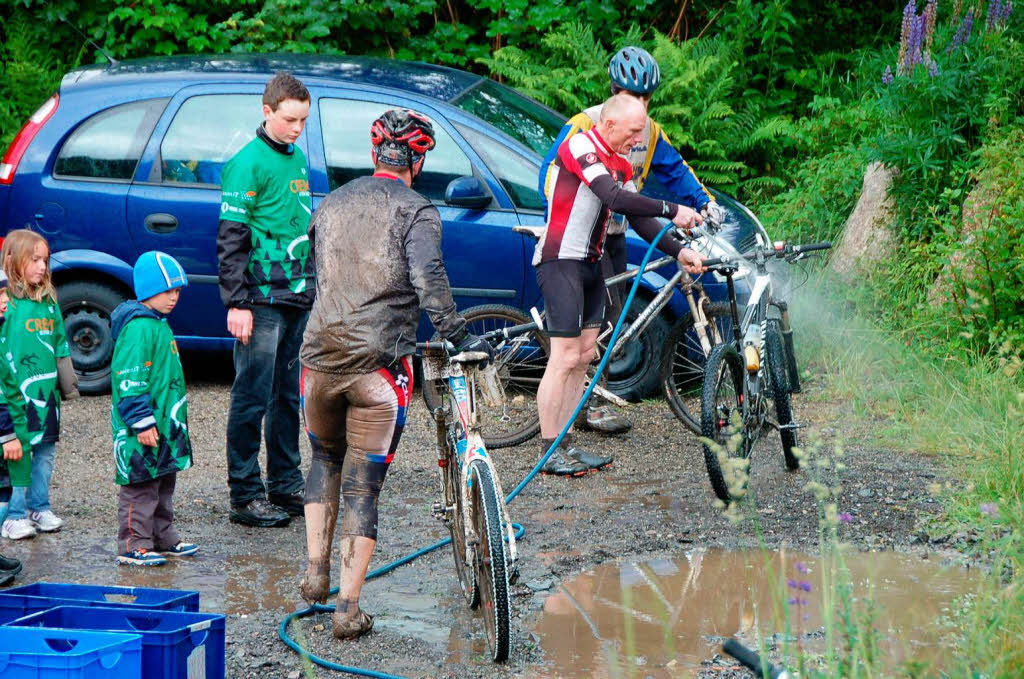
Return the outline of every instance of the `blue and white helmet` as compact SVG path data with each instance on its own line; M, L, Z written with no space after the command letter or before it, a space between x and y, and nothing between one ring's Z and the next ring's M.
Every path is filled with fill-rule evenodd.
M136 298L141 301L175 288L187 287L188 282L186 273L176 259L165 253L157 251L149 251L139 257L133 269L133 280Z
M612 58L609 64L609 75L614 90L625 90L635 94L649 96L656 90L660 83L660 71L657 63L647 51L639 47L633 46L627 46L618 51Z

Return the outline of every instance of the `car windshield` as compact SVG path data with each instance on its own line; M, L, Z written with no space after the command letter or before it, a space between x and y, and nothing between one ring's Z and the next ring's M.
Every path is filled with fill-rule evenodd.
M510 88L486 79L461 94L451 103L478 117L532 149L542 156L547 153L565 122L563 117Z

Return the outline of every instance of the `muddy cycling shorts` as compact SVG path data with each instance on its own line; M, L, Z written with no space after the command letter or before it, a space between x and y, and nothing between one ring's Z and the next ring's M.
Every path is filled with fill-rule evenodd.
M546 332L553 337L579 337L583 328L601 328L606 297L606 289L599 261L561 259L544 262L537 266L537 279L544 301Z
M413 373L411 358L406 356L392 366L362 375L341 375L324 373L304 367L300 377L300 393L307 434L312 445L313 457L306 485L305 503L328 503L337 506L339 486L343 509L341 534L377 539L378 498L388 467L393 459L404 427L407 409L413 388Z

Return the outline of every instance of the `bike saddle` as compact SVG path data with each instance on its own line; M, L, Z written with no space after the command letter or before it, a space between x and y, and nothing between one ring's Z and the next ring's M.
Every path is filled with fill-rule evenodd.
M517 233L525 234L533 238L538 240L543 236L546 231L546 227L528 226L519 225L521 226L514 226L513 231Z

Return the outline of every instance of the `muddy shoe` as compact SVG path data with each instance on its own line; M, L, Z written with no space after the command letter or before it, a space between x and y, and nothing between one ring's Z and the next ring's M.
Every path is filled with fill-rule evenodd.
M613 461L613 456L602 456L576 447L572 447L567 451L567 455L571 458L586 466L589 469L600 469L610 465Z
M589 467L575 459L568 456L564 448L559 446L552 454L541 468L541 472L547 474L561 476L581 476L589 472Z
M319 565L311 563L308 568L300 584L300 596L308 603L324 603L330 593L330 571L329 564Z
M353 639L369 632L373 628L374 617L357 608L353 614L335 612L332 617L333 621L333 636L339 640Z
M599 407L591 407L587 409L583 426L587 429L595 432L612 435L621 434L629 431L632 427L631 422L611 405L603 405Z
M292 517L302 517L304 514L304 495L300 493L285 494L269 493L268 498L269 502L284 511Z
M18 559L6 557L0 553L0 576L7 574L16 575L22 571L22 564Z

